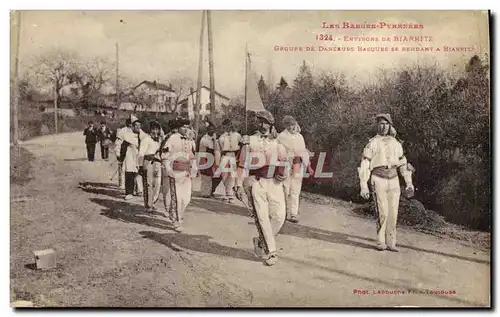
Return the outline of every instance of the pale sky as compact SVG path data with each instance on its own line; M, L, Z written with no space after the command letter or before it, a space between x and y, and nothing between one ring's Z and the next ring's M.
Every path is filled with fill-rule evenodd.
M254 70L268 79L270 75L276 85L282 75L291 84L303 60L313 67L314 72L328 71L344 73L349 80L366 81L378 68L393 68L417 61L424 62L437 62L446 67L456 64L454 71L462 70L466 61L475 54L484 57L489 51L488 15L486 11L212 11L215 86L217 91L230 96L244 92L245 44L253 55ZM201 11L23 11L22 20L20 54L22 73L23 63L31 57L55 48L74 50L84 57L103 56L115 61L115 42L120 44L120 71L137 82L144 80L159 80L163 83L174 77L187 77L197 80ZM273 51L276 45L291 47L322 46L360 46L368 47L385 46L439 47L448 46L473 48L472 52L286 52ZM433 42L407 43L385 42L345 42L341 40L326 42L316 40L316 34L331 34L338 38L348 36L392 36L396 35L417 36L433 36ZM424 25L424 29L322 29L322 21L341 24L345 21L356 23L416 23ZM204 84L208 86L208 56L207 39L205 33L204 66Z

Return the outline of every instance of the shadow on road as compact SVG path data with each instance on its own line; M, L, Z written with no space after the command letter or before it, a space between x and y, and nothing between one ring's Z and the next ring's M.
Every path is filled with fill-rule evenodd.
M36 263L28 263L30 264L26 264L24 267L31 270L36 271L37 269Z
M369 249L375 249L376 239L359 236L310 227L300 224L295 224L286 222L279 233L309 239L314 239L332 243L342 244ZM245 207L238 206L225 203L214 200L206 199L199 199L190 201L193 206L217 213L237 215L247 217L250 221L249 213ZM402 244L398 244L398 247L416 251L448 257L466 261L484 264L490 264L490 261L478 259L452 254L442 252L438 250L431 250L409 245ZM357 239L369 242L369 244L351 240Z
M124 194L123 190L122 190L118 188L113 184L109 183L89 182L80 182L79 187L81 189L86 192L94 194L104 195L109 196L115 198L119 198L123 196Z
M288 257L289 256L281 256L284 260L292 262L303 265L309 269L313 267L324 270L329 272L346 276L351 278L358 279L387 286L389 289L402 290L411 290L415 292L423 292L427 292L427 289L421 289L417 287L413 287L408 285L403 285L383 279L368 276L364 276L339 269L336 269L318 264L315 262L300 260ZM428 294L426 293L425 296L433 296L449 300L455 302L472 306L482 306L481 304L463 299L459 298L455 296L436 294Z
M190 206L195 206L195 207L222 214L229 214L247 217L251 220L249 212L245 207L240 206L215 200L216 199L202 199L204 198L193 197L190 203Z
M461 260L484 264L490 264L490 261L481 259L471 258L463 256L441 252L436 250L430 250L408 245L402 244L401 244L396 245L400 248L404 248L409 249L416 251L443 256L444 256ZM351 237L367 241L375 241L375 239L351 235L349 236Z
M82 186L102 187L107 188L113 188L118 189L118 187L113 183L92 182L80 182L79 185Z
M235 258L256 262L262 262L252 253L242 249L225 246L209 240L212 238L206 235L192 235L181 233L172 233L162 234L150 231L142 231L138 233L143 235L144 238L150 239L164 245L177 252L182 251L175 246L194 251L212 254L220 256Z
M281 229L280 234L283 234L302 238L307 239L313 239L325 241L330 243L341 244L373 250L376 250L375 245L371 244L367 244L362 242L353 241L353 236L344 233L329 231L317 228L310 227L302 225L286 222Z
M147 212L142 205L133 205L128 202L106 199L92 198L91 201L106 208L107 209L102 210L101 215L105 216L111 219L117 220L128 223L135 223L149 226L155 228L165 230L173 230L173 228L169 222L165 220L152 217L153 216L164 216L163 214L158 212L150 213Z
M369 249L375 249L374 245L354 241L350 240L350 236L346 234L328 231L316 228L309 227L297 224L293 224L286 222L280 232L282 234L294 236L307 239L313 239L320 240L332 243L342 244ZM192 200L191 204L197 207L218 213L231 214L248 217L249 221L253 223L253 219L249 217L249 211L244 207L225 203L207 199L203 200Z
M75 158L71 159L64 159L64 161L69 162L73 162L86 161L89 159L87 158Z

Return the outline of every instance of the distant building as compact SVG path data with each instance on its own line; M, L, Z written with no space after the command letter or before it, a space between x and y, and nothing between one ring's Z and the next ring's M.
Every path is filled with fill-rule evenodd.
M191 120L195 118L195 106L197 99L198 91L194 91L182 100L178 102L177 112L180 116L188 118ZM201 92L200 120L204 120L206 118L210 116L210 88L202 85ZM215 116L224 116L224 110L228 105L230 101L229 97L225 96L218 92L215 92Z
M169 112L169 109L173 109L176 102L177 95L171 86L164 85L157 82L144 81L131 89L130 94L130 102L137 104L136 111L165 112ZM126 104L129 108L130 105Z
M141 83L128 89L124 89L120 92L119 105L118 109L121 110L155 112L166 112L171 113L175 107L177 95L171 87L154 81L142 81ZM109 92L106 94L101 94L98 98L98 106L105 108L117 108L117 102L118 100L115 92Z

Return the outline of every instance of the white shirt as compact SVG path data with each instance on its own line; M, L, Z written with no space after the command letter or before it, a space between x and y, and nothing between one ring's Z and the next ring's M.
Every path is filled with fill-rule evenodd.
M171 177L175 177L175 173L172 169L172 161L177 159L181 159L183 158L189 160L191 165L191 175L195 175L197 168L195 160L195 154L196 148L194 140L184 137L179 133L174 133L169 137L164 146L164 149L168 149L166 156L162 156L162 158L167 160L166 164L167 172Z
M138 168L138 156L140 141L144 138L145 134L142 130L137 134L132 131L132 129L126 127L117 132L117 144L116 149L117 157L120 153L120 150L122 142L125 141L129 143L126 153L125 158L123 162L125 171L128 172L137 172Z
M371 139L363 151L363 159L370 161L369 167L372 171L374 168L383 166L388 167L399 167L406 164L402 146L400 142L395 138L391 136L385 136L377 135Z
M309 152L307 151L303 137L299 132L294 134L285 129L285 130L281 132L278 136L278 142L284 146L287 151L289 156L294 157L301 157L303 162L306 167L309 163Z
M181 152L186 154L193 155L194 155L196 149L194 140L191 139L187 137L183 137L180 133L174 133L169 137L164 146L164 148L168 148L168 153L172 154Z
M247 151L251 153L259 153L264 155L266 160L265 165L273 165L276 163L275 160L283 161L287 161L287 154L286 150L283 145L279 143L277 139L272 139L264 135L259 132L249 137L249 143L247 147ZM244 166L244 155L241 162L239 166ZM253 159L252 165L256 163L256 159Z
M225 132L220 136L219 140L220 148L222 152L231 151L235 152L239 150L240 147L239 144L241 141L241 135L237 132Z
M373 137L365 147L363 151L363 156L360 167L358 169L361 189L362 188L366 187L371 175L371 171L378 167L398 168L408 163L404 155L402 145L397 139L390 135L384 136L378 135ZM410 179L404 178L409 182L406 184L411 184L411 172L410 175Z
M158 141L154 141L152 137L148 134L141 140L139 149L138 158L138 162L139 166L143 166L144 162L144 156L148 155L152 155L156 154L159 149L161 143L161 139L159 137Z
M200 141L200 145L199 150L201 152L205 152L207 149L214 150L215 148L213 137L208 135L209 134L205 134Z

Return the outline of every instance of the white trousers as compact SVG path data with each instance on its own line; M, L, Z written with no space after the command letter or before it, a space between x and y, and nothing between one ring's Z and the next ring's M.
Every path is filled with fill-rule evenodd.
M163 180L164 184L163 189L164 204L166 211L173 220L175 225L182 225L184 218L184 213L187 207L190 202L192 194L192 181L190 176L178 177L172 177L167 175L167 173L164 173Z
M166 168L163 165L161 168L161 186L162 190L163 202L165 210L165 213L171 217L172 217L171 213L170 212L170 203L171 199L170 192L170 180L167 174Z
M158 162L153 162L145 160L143 166L145 174L143 178L143 186L144 204L146 208L151 207L155 204L159 197L161 186L161 164Z
M299 206L300 196L302 185L302 177L290 175L283 183L285 188L286 210L287 216L292 216L297 217L299 213Z
M386 245L394 247L396 246L396 229L399 204L400 192L399 178L397 177L390 179L386 179L373 175L371 177L372 191L373 189L374 197L376 203L377 217L378 218L377 225L377 242L379 245L386 246Z
M135 184L135 192L136 194L143 193L143 183L142 176L138 174L136 175Z
M286 217L286 207L284 187L282 182L279 182L273 178L269 179L261 178L258 180L254 179L250 182L251 186L251 193L254 211L256 213L255 222L258 232L260 241L267 254L276 254L276 245L275 238L283 225Z
M236 158L235 154L228 154L222 156L221 161L221 167L224 167L225 169L221 174L222 179L225 189L226 198L232 198L234 195L233 187L235 186L237 174L236 169L237 171L236 162Z

